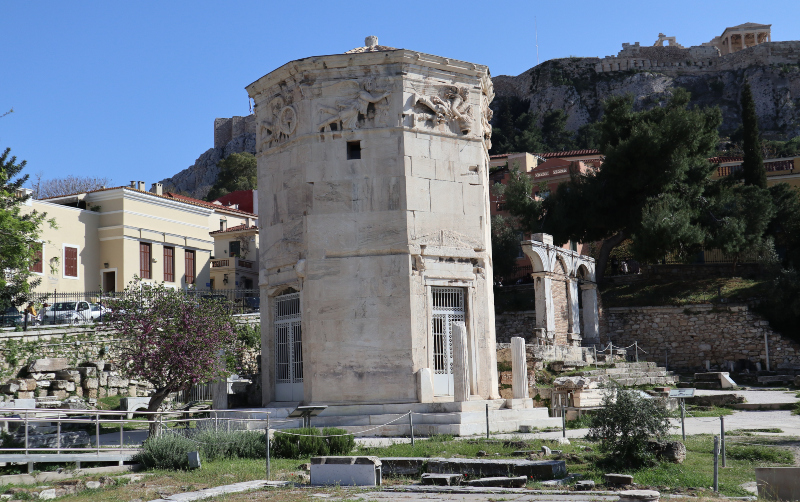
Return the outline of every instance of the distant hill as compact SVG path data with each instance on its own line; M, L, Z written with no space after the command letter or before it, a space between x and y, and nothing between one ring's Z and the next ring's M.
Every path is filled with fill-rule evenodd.
M665 102L674 87L684 87L692 93L692 103L701 106L719 106L723 115L722 135L729 134L740 126L739 94L745 78L750 82L756 103L762 133L765 138L785 140L800 134L800 42L766 42L722 57L715 48L702 46L688 48L665 46L644 47L625 44L617 57L578 57L549 60L517 76L498 76L493 78L495 94L499 97L513 96L530 101L530 108L541 116L551 110L562 109L568 114L567 127L572 130L601 118L603 100L610 96L631 93L639 110Z

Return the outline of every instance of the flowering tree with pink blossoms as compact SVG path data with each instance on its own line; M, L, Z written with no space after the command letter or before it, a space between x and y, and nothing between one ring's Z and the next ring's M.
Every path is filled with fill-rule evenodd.
M239 346L230 307L227 301L200 298L159 284L155 285L135 279L126 288L121 296L108 302L112 312L108 317L106 327L114 331L120 340L117 348L119 368L130 377L145 380L151 383L155 389L148 404L148 411L157 411L164 400L172 392L188 390L193 384L210 381L226 375L225 352ZM151 433L156 426L151 418Z

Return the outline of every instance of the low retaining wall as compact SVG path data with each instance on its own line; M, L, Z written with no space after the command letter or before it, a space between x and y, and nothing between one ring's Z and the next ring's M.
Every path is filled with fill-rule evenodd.
M800 345L782 337L770 328L768 322L743 305L716 306L710 305L694 305L686 307L638 307L605 309L607 332L602 338L603 342L612 341L614 345L627 346L636 342L647 354L640 354L640 359L657 362L661 365L668 361L669 369L693 371L705 369L707 362L713 368L728 370L732 363L740 368L746 364L753 365L760 362L766 370L767 351L765 344L765 334L768 342L770 366L772 370L800 369Z

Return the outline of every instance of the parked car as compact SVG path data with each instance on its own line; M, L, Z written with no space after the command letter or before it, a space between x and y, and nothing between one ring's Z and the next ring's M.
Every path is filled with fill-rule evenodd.
M42 324L71 323L69 324L82 323L86 323L100 318L101 312L99 307L95 310L89 302L83 301L75 302L57 302L50 306L42 312Z
M17 310L18 309L12 306L7 306L0 314L0 323L5 327L9 326L13 326L23 323L23 314Z

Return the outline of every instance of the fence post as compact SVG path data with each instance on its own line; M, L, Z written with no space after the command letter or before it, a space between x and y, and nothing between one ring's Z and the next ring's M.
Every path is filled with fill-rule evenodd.
M415 442L414 437L413 419L413 415L411 411L409 413L409 420L410 432L411 444L413 448Z
M714 469L713 476L713 488L714 492L719 492L718 473L719 441L719 437L715 435L714 438L714 450L713 452L714 456L713 465Z
M486 437L488 440L490 436L489 415L489 406L487 402L485 407L486 425Z
M726 466L726 460L725 437L725 431L724 416L720 416L721 433L720 437L721 441L721 449L722 467L725 468Z
M565 411L566 407L562 401L561 411L562 415L562 437L566 437L566 416Z
M25 435L25 453L27 456L28 452L29 441L28 434L28 413L26 410L24 419Z
M686 439L685 428L685 400L681 398L681 423L682 435L682 439L685 443Z
M96 448L98 456L100 452L100 437L99 439L100 433L99 412L100 411L96 412Z
M57 425L57 439L56 443L57 449L57 453L60 453L61 439L61 418L59 415Z
M270 473L271 468L270 463L270 438L269 431L270 433L269 424L269 420L267 420L267 426L265 430L266 436L266 470L267 480L271 480L271 471Z
M638 364L639 361L638 354L638 341L635 341L634 345L635 349L635 360Z

